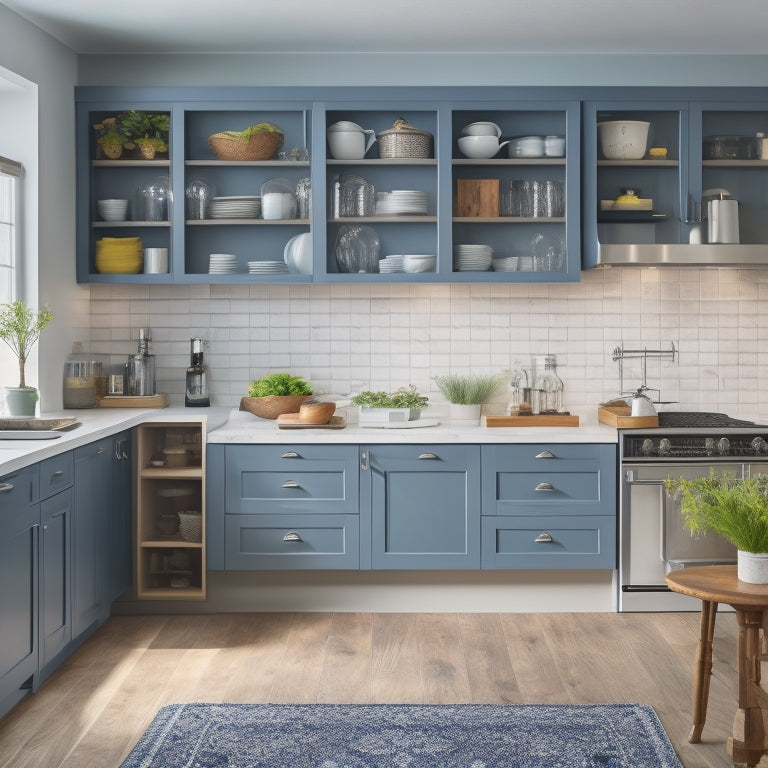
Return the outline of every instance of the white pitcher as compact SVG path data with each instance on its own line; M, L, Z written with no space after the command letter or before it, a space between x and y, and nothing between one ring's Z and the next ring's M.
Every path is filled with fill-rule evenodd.
M347 160L362 159L376 141L376 132L371 129L364 129L356 123L345 121L332 124L328 129L328 141L331 154L333 158Z

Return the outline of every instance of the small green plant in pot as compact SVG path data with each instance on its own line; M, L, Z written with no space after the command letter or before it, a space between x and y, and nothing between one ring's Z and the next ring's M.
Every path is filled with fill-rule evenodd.
M680 498L681 510L685 526L695 535L714 533L720 535L736 547L738 551L738 579L751 583L768 583L768 475L758 473L742 479L727 473L717 474L712 470L708 476L694 479L679 478L674 480L668 477L665 484L668 492Z
M374 391L369 390L361 392L352 398L352 402L359 407L359 416L360 424L364 426L368 423L375 424L393 422L411 421L419 418L422 409L428 406L428 397L421 395L412 384L409 388L401 388L394 392Z
M448 374L443 376L436 376L434 380L440 392L450 404L449 411L451 423L478 424L481 416L482 404L499 389L502 383L501 374L478 374L470 375Z
M282 372L268 374L261 378L250 382L248 390L249 396L241 399L241 410L246 410L262 418L275 419L279 416L286 413L298 413L303 403L312 398L313 389L310 383L297 376Z
M5 387L6 408L11 416L26 417L35 415L36 404L39 398L38 389L26 385L25 367L28 357L41 332L51 320L53 315L47 305L36 310L29 307L22 301L18 300L11 303L0 306L0 337L12 351L18 360L19 376L19 387Z

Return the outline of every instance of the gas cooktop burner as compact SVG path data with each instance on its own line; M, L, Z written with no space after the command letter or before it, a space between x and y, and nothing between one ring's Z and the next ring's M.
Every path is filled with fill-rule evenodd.
M721 413L699 412L677 412L673 411L667 412L662 411L658 414L659 428L711 428L758 427L762 426L750 421L736 419Z

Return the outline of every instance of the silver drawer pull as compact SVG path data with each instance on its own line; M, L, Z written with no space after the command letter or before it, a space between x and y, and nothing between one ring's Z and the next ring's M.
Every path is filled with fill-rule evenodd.
M282 454L281 458L301 458L301 456L298 452L292 451L288 451L283 454Z
M552 483L546 482L541 482L536 486L534 490L538 492L546 491L547 492L551 492L555 490L555 488Z
M293 480L287 480L282 484L282 488L297 488L301 487L299 483L297 481Z
M4 493L12 491L14 489L14 485L12 483L4 482L0 484L0 492Z
M535 543L545 543L552 542L553 538L550 534L546 532L541 532L534 540Z
M100 446L97 450L96 453L98 455L103 454L105 450L104 448Z
M54 480L62 477L64 473L63 472L62 470L56 470L51 476L51 480Z
M550 459L557 458L555 454L548 450L543 450L534 457L540 459Z
M302 542L303 540L299 534L295 531L287 532L283 538L283 542Z
M432 453L423 453L418 456L418 459L423 459L434 460L439 458L436 454Z

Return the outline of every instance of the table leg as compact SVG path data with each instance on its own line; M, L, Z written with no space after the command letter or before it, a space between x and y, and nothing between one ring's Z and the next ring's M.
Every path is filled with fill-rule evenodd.
M743 715L743 740L738 738L741 734L736 733L728 742L728 750L734 763L745 763L749 766L756 766L765 752L765 732L763 716L763 704L766 699L759 686L761 646L760 632L763 622L763 609L747 609L734 606L739 629L738 638L739 713Z
M699 743L706 719L710 682L712 670L712 656L714 631L718 604L714 602L703 600L702 604L700 624L700 636L694 668L693 707L693 723L688 739L689 743Z

